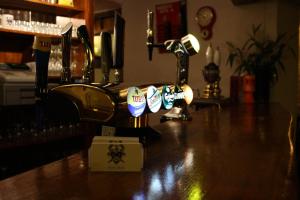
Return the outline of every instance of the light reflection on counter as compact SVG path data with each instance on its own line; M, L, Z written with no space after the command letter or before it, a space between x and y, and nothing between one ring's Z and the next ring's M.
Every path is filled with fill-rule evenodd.
M199 183L194 183L191 188L188 194L188 200L200 200L202 199L204 195L201 189L201 187Z
M148 193L156 193L162 191L162 186L159 174L157 171L156 174L155 172L151 178L151 182L149 190L150 192Z
M146 196L148 197L145 199L160 199L163 193L162 183L160 177L159 173L157 172L155 172L152 176L150 182L151 180L148 193ZM145 195L141 193L140 193L136 195L135 194L133 199L144 199Z
M193 167L193 163L194 157L193 151L192 149L188 149L185 155L185 157L183 161L183 162L178 163L174 166L175 170L174 168L174 173L178 176L180 176L186 172L187 172Z
M175 178L175 176L171 165L168 165L165 171L164 176L164 187L167 192L171 192L174 186Z
M184 163L185 167L187 171L191 169L190 168L194 165L194 154L193 149L188 149L185 156Z
M135 194L133 197L133 200L145 200L146 199L144 194L142 193L137 193L139 194Z
M163 197L166 193L171 194L176 190L180 191L186 189L181 187L181 182L183 182L182 178L178 180L178 177L182 177L183 174L185 174L193 168L194 162L194 149L188 149L184 156L183 160L174 164L168 164L161 173L159 171L155 171L150 178L150 182L148 190L145 194L141 191L140 191L133 196L133 200L155 199L159 199ZM188 199L194 200L195 199L201 199L197 197L203 196L203 194L199 183L193 185L188 193Z

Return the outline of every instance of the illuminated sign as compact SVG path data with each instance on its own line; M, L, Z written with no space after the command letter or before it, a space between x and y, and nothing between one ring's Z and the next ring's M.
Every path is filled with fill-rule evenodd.
M187 104L190 104L192 102L193 98L193 92L191 87L185 84L185 85L182 86L182 88L184 92L184 98Z
M143 93L142 92L139 88L135 87L130 87L129 89L128 87L128 91L127 100L128 108L132 116L137 117L138 117L144 112L146 105L146 100Z
M174 101L174 95L170 87L170 86L165 85L164 87L163 85L162 94L162 102L166 110L167 109L171 109L173 107Z
M158 89L157 91L157 88L153 86L149 86L147 90L147 102L149 110L154 113L158 112L161 106L162 102L162 98L160 93Z
M176 105L180 104L179 105L183 103L183 101L184 99L186 103L189 104L192 102L193 98L193 92L191 88L191 87L186 84L182 85L184 86L179 86L177 85L174 90L174 95L175 103Z
M184 95L183 91L179 85L176 85L174 89L174 105L172 105L176 107L182 105L184 100Z
M184 96L184 92L183 91L179 85L176 85L174 90L174 94L175 106L180 105L183 103Z

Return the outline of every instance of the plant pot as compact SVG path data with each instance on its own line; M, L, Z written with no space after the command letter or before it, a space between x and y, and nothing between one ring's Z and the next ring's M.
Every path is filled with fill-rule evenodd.
M255 85L256 80L254 75L246 75L244 76L243 77L243 91L244 103L253 103L255 102L254 98L254 94L256 87L256 83Z
M241 76L234 76L234 75L230 77L230 98L232 103L238 103L242 101L241 97L242 93L242 89L243 79Z
M255 97L255 101L258 103L268 103L270 98L270 86L271 88L270 81L270 74L265 70L260 70L255 73L256 80Z

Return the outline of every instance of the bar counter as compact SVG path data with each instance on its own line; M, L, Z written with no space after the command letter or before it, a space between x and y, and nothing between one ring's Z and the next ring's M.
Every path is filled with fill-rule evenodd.
M90 172L87 167L87 154L86 150L60 160L6 179L0 182L0 200L29 199L57 200L62 199L80 200L85 199L132 199L136 200L151 199L188 199L195 200L199 199L218 200L247 199L251 200L258 199L266 200L277 199L285 199L294 200L299 199L299 183L295 157L293 151L294 135L290 126L292 116L277 104L255 106L251 105L228 106L221 109L212 106L195 111L191 111L193 121L169 121L151 126L161 134L161 138L145 147L145 158L144 167L141 172Z

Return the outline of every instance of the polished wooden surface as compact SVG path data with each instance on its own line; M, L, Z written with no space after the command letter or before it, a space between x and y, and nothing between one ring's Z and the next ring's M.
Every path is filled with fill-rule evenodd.
M277 104L268 106L244 106L226 107L220 110L216 107L203 108L198 111L192 112L192 121L183 122L169 121L152 127L163 134L161 138L145 148L145 158L144 169L140 172L103 172L93 173L88 171L86 153L82 152L61 160L4 180L0 182L0 199L90 199L190 199L194 200L199 199L260 199L264 200L277 199L299 199L297 176L294 157L292 150L293 136L290 132L290 115Z

